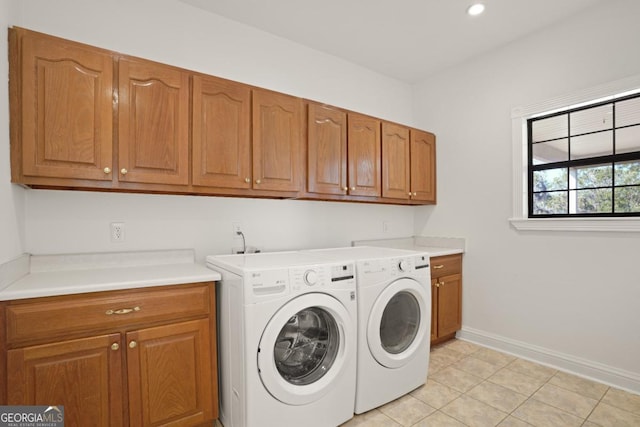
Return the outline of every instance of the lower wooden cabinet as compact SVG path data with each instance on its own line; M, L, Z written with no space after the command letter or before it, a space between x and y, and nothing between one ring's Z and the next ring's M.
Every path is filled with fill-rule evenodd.
M7 354L8 387L8 405L65 405L65 425L74 426L123 426L122 361L121 352L110 348L120 342L120 334L109 334L9 350Z
M456 332L461 328L462 323L461 319L462 307L462 254L431 257L432 314L431 333L431 344L436 344L445 341L454 337Z
M6 401L0 404L17 405L65 405L65 426L195 426L215 420L218 408L214 285L210 283L197 284L36 299L3 303L8 338L3 345L6 349ZM44 319L58 312L66 303L71 313L76 306L95 307L104 318L103 324L88 322L86 330L71 328L70 339L59 338L53 327L49 338L36 334L22 333L30 328L25 324L36 316ZM204 298L204 304L183 306L195 294ZM113 301L112 308L105 310L100 306L106 301Z

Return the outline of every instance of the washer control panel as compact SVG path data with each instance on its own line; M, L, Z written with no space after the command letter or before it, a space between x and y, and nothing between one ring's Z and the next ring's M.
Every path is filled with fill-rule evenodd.
M333 288L343 287L343 284L352 285L355 280L355 268L353 263L341 263L337 264L328 264L309 266L290 268L290 277L291 287L293 291L307 291L314 288L326 288L335 287Z

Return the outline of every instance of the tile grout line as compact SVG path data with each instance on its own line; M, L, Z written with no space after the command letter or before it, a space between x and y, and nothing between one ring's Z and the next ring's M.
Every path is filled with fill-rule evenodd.
M612 387L607 387L607 388L598 401L591 411L589 413L582 424L583 427L595 410L600 404L611 388ZM592 423L598 425L600 425L592 421L589 421Z

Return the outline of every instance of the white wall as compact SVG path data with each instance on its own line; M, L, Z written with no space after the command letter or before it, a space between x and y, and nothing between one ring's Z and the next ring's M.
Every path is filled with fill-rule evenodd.
M93 0L85 1L13 0L18 15L11 24L105 48L324 102L410 125L412 120L412 94L409 86L333 57L203 11L175 0ZM413 207L364 204L177 196L144 195L28 190L26 194L26 251L33 253L54 253L156 249L182 247L195 248L199 259L210 253L230 253L232 247L241 244L232 232L232 220L241 222L249 244L268 250L346 245L355 239L407 236L413 233ZM115 221L125 222L126 242L117 244L110 243L109 224ZM389 231L383 234L382 221L389 221Z
M568 93L640 73L640 58L638 54L640 3L635 0L603 2L601 8L586 13L429 79L417 87L415 116L418 126L434 131L437 136L439 202L437 207L421 207L416 210L415 225L417 234L467 237L467 251L464 259L463 328L545 349L557 353L586 359L587 366L602 364L611 371L621 370L640 384L640 271L638 261L640 234L565 232L518 232L506 221L512 214L512 168L511 109L552 99Z
M8 46L6 42L6 29L15 15L13 2L6 0L0 0L0 28L2 32L0 47L0 76L4 77L0 86L0 264L19 256L23 252L24 242L24 218L25 214L24 201L24 190L10 183L9 114L8 89L7 81L8 73Z

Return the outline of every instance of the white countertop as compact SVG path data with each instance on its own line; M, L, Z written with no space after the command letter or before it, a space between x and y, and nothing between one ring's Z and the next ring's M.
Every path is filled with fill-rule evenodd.
M414 236L406 238L398 238L371 240L352 241L353 246L378 246L427 252L432 257L456 254L461 254L465 252L465 241L461 238L447 238L420 236Z
M465 252L462 249L458 248L433 247L428 246L415 245L410 248L413 250L419 251L423 251L428 253L430 257L445 256L443 255L461 254Z
M31 256L30 271L0 291L0 301L39 297L125 289L178 284L217 281L221 279L220 274L194 262L193 250L176 251L132 252L126 253L38 256Z

